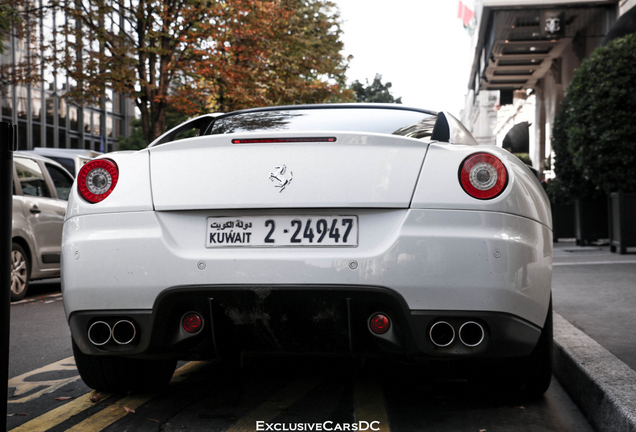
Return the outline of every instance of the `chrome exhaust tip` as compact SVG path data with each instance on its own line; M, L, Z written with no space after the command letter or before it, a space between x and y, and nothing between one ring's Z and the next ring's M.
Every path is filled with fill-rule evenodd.
M479 345L484 341L485 337L485 331L482 325L476 322L472 321L468 321L461 326L459 330L459 339L465 346L470 347L475 347Z
M115 342L120 345L126 345L131 343L134 339L136 335L136 327L131 321L127 320L120 320L115 323L112 329L112 337Z
M455 337L455 331L453 327L448 322L444 321L439 321L432 325L429 331L429 337L433 344L439 347L447 347L454 341Z
M103 321L96 321L89 327L88 332L88 336L89 340L93 345L98 346L102 346L109 342L113 333L109 324Z

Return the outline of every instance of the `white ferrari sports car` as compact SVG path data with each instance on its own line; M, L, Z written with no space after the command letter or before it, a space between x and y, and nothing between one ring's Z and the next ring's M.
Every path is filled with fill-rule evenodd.
M433 368L437 361L494 364L493 378L536 397L546 391L551 379L552 322L551 305L552 242L550 205L538 179L515 156L496 146L480 145L452 115L396 105L335 104L260 108L198 117L164 134L142 151L105 154L83 166L71 194L64 226L62 253L63 297L78 369L86 384L100 390L146 389L168 383L177 360L230 358L242 353L380 356Z

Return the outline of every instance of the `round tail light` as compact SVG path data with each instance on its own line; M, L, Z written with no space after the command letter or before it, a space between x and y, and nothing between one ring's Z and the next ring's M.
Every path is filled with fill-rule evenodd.
M203 321L202 317L198 314L194 312L191 312L184 315L182 319L182 326L185 331L192 334L196 333L200 331L203 325Z
M97 203L102 201L110 195L116 186L118 179L118 168L115 162L109 159L96 159L85 164L80 171L77 178L78 192L83 198L91 203Z
M372 332L376 334L381 335L387 333L390 328L391 324L390 319L386 315L379 313L372 315L369 321L369 327Z
M497 196L503 191L507 184L508 178L508 173L503 163L496 157L487 153L476 153L466 158L462 163L460 170L459 177L461 185L465 192L475 198L484 200L493 198Z

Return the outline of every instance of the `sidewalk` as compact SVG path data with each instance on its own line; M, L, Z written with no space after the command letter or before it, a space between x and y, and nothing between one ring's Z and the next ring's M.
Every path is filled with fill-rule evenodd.
M636 426L636 254L619 255L610 253L608 247L579 247L572 243L554 243L553 291L555 352L554 357L554 370L555 376L583 411L592 425L599 431L635 432Z

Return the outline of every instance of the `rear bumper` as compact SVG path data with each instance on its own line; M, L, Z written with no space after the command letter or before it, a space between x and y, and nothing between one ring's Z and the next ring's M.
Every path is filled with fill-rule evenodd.
M86 352L103 352L86 344L87 324L97 318L128 317L140 326L139 344L111 348L131 355L195 353L198 342L203 356L227 348L216 340L230 334L227 349L233 349L232 341L246 341L245 325L226 325L231 314L230 300L238 302L236 319L250 315L250 308L240 308L244 304L256 304L259 294L278 301L267 303L269 320L250 318L261 324L277 325L274 349L257 345L267 339L259 338L239 349L296 352L323 351L364 353L370 346L415 355L437 356L456 355L505 356L525 353L533 347L544 324L550 300L552 265L552 233L547 227L524 217L492 212L412 209L398 210L304 210L302 214L357 214L359 219L358 246L353 248L241 248L205 249L206 217L259 214L260 210L240 211L136 212L72 217L65 222L62 250L62 286L66 311L76 343ZM482 324L490 341L479 350L456 345L445 347L428 346L427 333L433 323L443 318L457 328L468 318ZM164 324L179 319L186 308L197 309L209 325L215 324L213 346L203 338L182 338L176 333L179 324ZM395 315L397 339L369 338L365 315L380 310L390 304L390 313ZM315 312L298 315L298 326L285 325L284 317L294 315L300 304L316 308ZM288 333L314 342L308 347L284 343ZM330 313L334 314L334 325L325 330L328 320L308 320ZM318 308L320 304L331 304L331 309ZM337 341L317 343L323 337ZM173 304L186 306L172 311ZM314 304L304 300L315 297ZM288 209L279 213L292 214Z
M381 354L412 358L504 358L530 355L542 331L539 327L509 314L478 311L411 311L402 297L389 289L380 287L321 286L210 286L206 287L176 287L168 289L160 295L151 311L122 310L79 312L72 314L70 321L73 337L83 352L95 355L119 355L149 357L174 357L184 359L217 358L244 352L288 354L368 355ZM107 342L96 345L88 334L88 330L94 322L107 323L112 329L119 321L130 322L136 327L135 335L129 343L121 344L110 338ZM452 341L444 347L431 341L431 328L438 322L448 323L454 330ZM460 328L467 322L479 324L484 331L483 339L476 343L466 343L460 336ZM368 324L370 317L380 312L391 319L390 331L382 335L372 334ZM182 317L194 311L203 318L203 326L197 334L188 334L181 326Z

